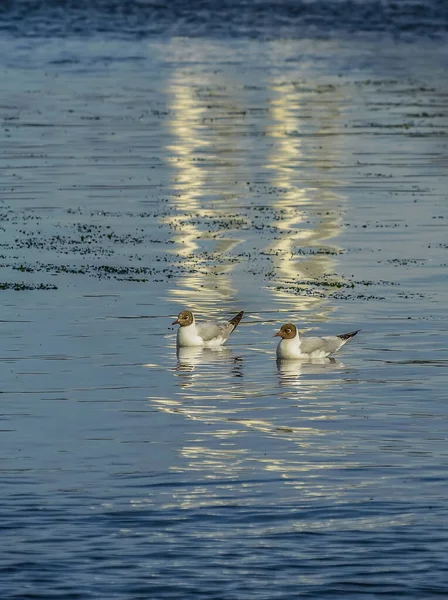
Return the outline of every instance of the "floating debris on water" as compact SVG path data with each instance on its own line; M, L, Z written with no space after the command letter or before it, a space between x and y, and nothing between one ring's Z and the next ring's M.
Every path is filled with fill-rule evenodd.
M18 291L23 291L46 290L57 290L58 288L57 286L50 284L41 283L37 284L32 284L21 282L0 282L0 290L3 291L7 290Z

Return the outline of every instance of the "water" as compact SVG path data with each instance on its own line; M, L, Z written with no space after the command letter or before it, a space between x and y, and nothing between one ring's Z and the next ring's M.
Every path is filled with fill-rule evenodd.
M114 26L115 20L98 5L77 35L71 4L62 12L57 4L24 14L19 2L4 16L0 69L4 86L1 101L0 283L2 303L0 513L0 589L2 598L130 598L284 599L445 598L448 592L447 467L447 118L446 44L430 38L443 33L442 4L426 3L427 18L438 9L439 25L427 36L411 13L423 5L409 2L397 18L415 23L405 31L395 23L392 37L380 17L381 44L368 24L351 40L344 15L305 38L286 36L271 24L247 6L241 14L244 24L256 13L253 35L237 30L232 4L227 28L216 15L192 11L192 20L175 18L152 20L157 36ZM286 321L322 335L363 329L332 361L276 364L274 332ZM222 351L176 351L173 317L186 306L201 318L230 317L243 308L247 315ZM196 30L200 19L210 26L206 38ZM351 22L367 22L352 8Z

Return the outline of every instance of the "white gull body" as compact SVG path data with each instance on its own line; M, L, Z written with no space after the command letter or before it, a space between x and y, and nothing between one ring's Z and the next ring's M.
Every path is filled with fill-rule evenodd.
M277 359L319 359L327 357L338 350L361 330L358 330L343 334L333 336L313 337L301 337L297 329L294 325L288 323L282 326L279 332L274 335L282 338L277 347Z

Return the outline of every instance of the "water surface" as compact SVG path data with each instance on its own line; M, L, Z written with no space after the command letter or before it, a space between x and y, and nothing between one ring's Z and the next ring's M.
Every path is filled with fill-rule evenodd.
M36 36L9 30L1 40L1 78L9 83L2 93L0 229L2 332L0 559L2 598L317 598L441 598L447 595L447 303L447 97L446 46L425 37L411 43L385 37L380 45L371 36L289 39L272 36L123 38L94 32L90 37ZM363 329L333 360L276 364L274 332L286 320L323 335ZM176 352L173 316L186 306L201 318L230 317L243 308L247 315L222 350Z

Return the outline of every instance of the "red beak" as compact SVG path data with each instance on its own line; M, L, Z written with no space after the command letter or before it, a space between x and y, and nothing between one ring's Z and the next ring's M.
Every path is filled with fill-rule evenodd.
M280 331L275 334L274 335L273 337L281 337L281 335Z
M179 324L179 322L177 318L172 324L172 325Z

